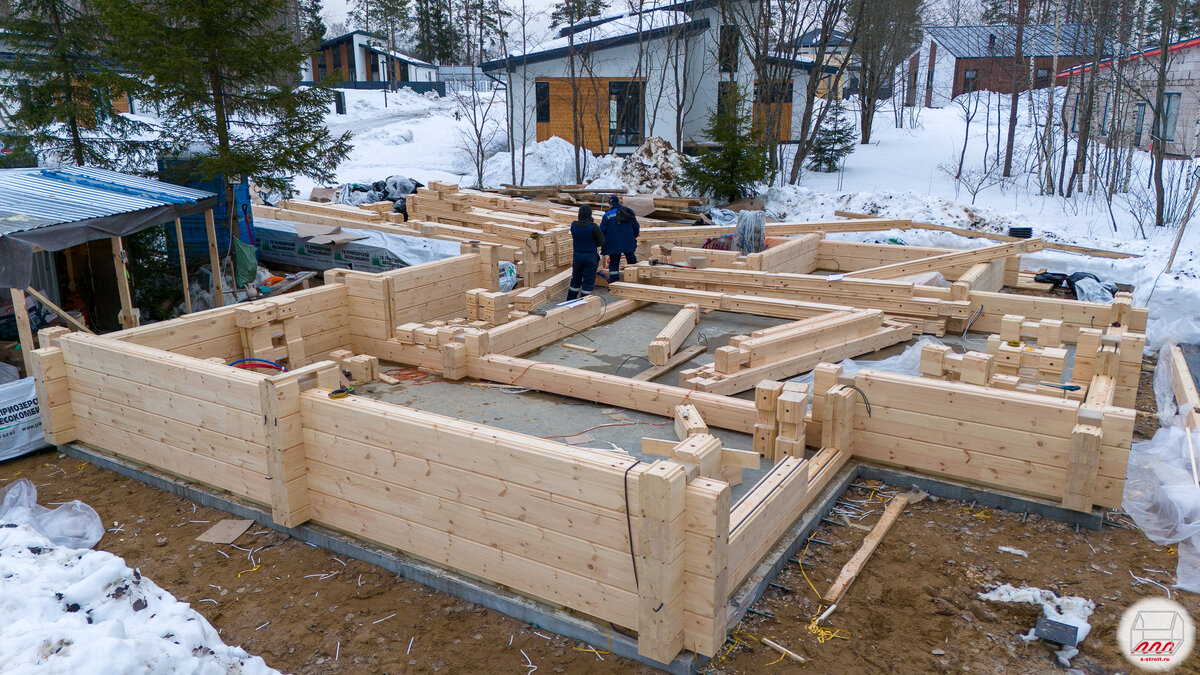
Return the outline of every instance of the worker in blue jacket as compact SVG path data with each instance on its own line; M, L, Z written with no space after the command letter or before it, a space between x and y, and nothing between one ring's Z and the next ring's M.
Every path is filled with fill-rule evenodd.
M585 204L579 208L577 220L572 223L570 228L573 246L573 254L572 275L566 299L571 300L588 295L593 291L600 260L599 249L605 242L605 237L601 229L594 221L591 206Z
M619 268L621 256L624 255L627 263L631 265L637 262L635 254L640 228L634 212L628 207L621 205L618 196L612 195L609 201L611 207L603 216L600 227L604 235L602 254L609 256L608 269L608 280L612 282L619 281Z

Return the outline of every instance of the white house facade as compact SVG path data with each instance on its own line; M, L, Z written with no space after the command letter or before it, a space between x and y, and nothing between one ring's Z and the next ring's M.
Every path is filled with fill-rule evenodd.
M773 86L758 86L750 59L739 46L736 23L723 19L720 4L715 0L696 0L666 4L640 12L623 12L597 17L560 31L558 37L534 49L482 64L481 70L508 86L513 108L510 121L516 146L529 145L557 136L597 153L630 153L647 137L661 137L680 150L712 143L703 130L729 82L737 82L748 100L755 99L756 114L769 106L782 106L779 137L785 141L799 125L808 75L804 62L793 59L787 67L772 69L786 74Z

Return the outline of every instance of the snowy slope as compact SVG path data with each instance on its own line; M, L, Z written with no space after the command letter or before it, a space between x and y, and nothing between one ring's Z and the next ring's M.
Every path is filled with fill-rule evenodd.
M27 525L0 525L0 670L7 674L35 673L73 675L159 672L210 675L233 673L248 675L275 673L260 657L250 656L242 648L224 645L216 631L201 615L126 565L122 559L107 552L82 549L58 548Z
M1032 174L1020 169L1033 161L1026 150L1033 142L1027 107L1022 103L1017 131L1016 176L1012 180L982 190L972 205L969 192L956 188L954 179L942 166L955 167L962 148L966 124L959 106L920 110L916 128L897 128L890 108L877 114L871 145L857 147L839 174L803 173L800 186L771 187L765 195L768 208L779 218L802 220L832 218L837 209L1003 233L1011 226L1032 226L1035 235L1050 240L1139 254L1140 258L1111 260L1047 251L1025 257L1025 267L1065 272L1089 271L1108 281L1134 284L1136 303L1151 306L1151 334L1162 332L1166 323L1181 316L1195 316L1200 306L1200 262L1195 254L1200 243L1200 222L1189 226L1170 274L1162 273L1178 230L1174 227L1140 227L1121 195L1113 200L1111 215L1107 203L1100 196L1083 194L1070 199L1040 195ZM982 166L985 153L994 157L997 144L995 137L996 111L1002 97L983 92L967 149L964 167ZM845 234L842 239L872 240L896 237L910 244L965 248L984 244L979 241L937 231ZM984 109L993 109L990 139L984 141ZM1147 153L1137 153L1134 164L1143 171L1148 163ZM1004 96L1002 119L1007 121L1007 100Z

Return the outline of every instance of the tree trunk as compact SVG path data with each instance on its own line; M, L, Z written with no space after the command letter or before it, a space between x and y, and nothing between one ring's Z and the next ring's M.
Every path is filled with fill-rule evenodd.
M1165 223L1165 190L1163 180L1163 169L1165 153L1166 119L1165 102L1169 57L1168 49L1172 32L1171 28L1176 18L1176 4L1174 0L1165 0L1160 3L1161 10L1159 36L1159 60L1155 91L1154 121L1152 127L1152 173L1155 198L1155 225L1161 228Z
M62 67L63 97L67 112L66 121L71 138L72 158L76 165L81 166L85 164L85 158L83 150L83 144L77 112L74 108L75 99L74 94L73 72L66 56L60 63ZM61 39L63 35L62 17L57 2L51 2L49 6L51 19L54 27L55 37Z
M1025 24L1027 20L1028 10L1028 0L1018 0L1017 21L1013 63L1014 73L1008 124L1008 134L1004 159L1003 176L1008 177L1012 176L1012 161L1014 149L1015 132L1018 116L1018 110L1020 98L1019 77L1025 75L1022 60L1022 44Z

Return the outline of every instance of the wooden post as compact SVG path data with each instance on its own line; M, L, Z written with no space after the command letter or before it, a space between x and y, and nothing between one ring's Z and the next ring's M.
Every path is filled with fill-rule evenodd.
M638 482L638 501L641 511L637 551L639 603L637 632L639 654L668 664L683 647L685 520L685 492L687 485L685 469L677 463L663 460L656 462L646 471L640 474Z
M209 250L210 264L210 273L212 280L212 290L215 307L224 306L223 287L219 252L217 247L213 211L210 209L205 212L206 233Z
M271 481L271 504L273 521L285 527L296 527L311 518L311 506L309 502L306 456L301 427L303 422L299 409L299 387L297 377L286 374L280 377L262 380L259 385L260 398L267 441L267 466Z
M31 353L35 348L24 292L13 287L10 291L13 307L13 311L17 324L22 355L24 362L26 376L30 376L32 372L32 358Z
M1082 423L1082 421L1073 428L1062 504L1064 508L1087 512L1091 512L1094 502L1094 497L1102 438L1100 427Z
M192 310L187 263L181 223L180 218L175 218L175 227L180 264L186 313L190 314Z
M111 242L119 294L122 309L119 318L122 328L130 328L138 326L140 322L138 316L133 307L126 265L126 256L123 246L122 237L112 237Z
M725 642L727 625L729 536L730 532L730 487L724 483L702 478L690 482L685 489L685 591L684 608L688 616L684 626L684 638L685 646L707 656L713 656Z

